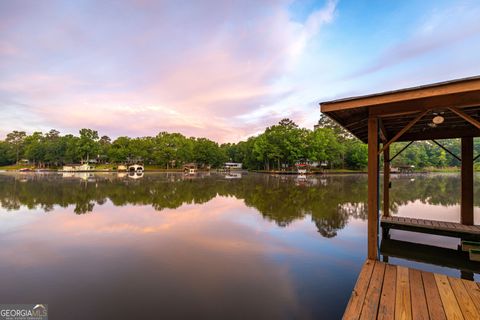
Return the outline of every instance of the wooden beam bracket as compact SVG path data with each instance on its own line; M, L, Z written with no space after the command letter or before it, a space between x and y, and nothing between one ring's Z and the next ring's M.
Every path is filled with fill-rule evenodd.
M389 142L388 141L388 136L382 120L381 118L378 118L379 124L379 131L380 137L383 143Z
M435 140L432 139L431 141L435 143L438 146L444 150L459 161L461 162L463 160L445 147Z
M414 125L430 111L428 110L424 110L426 111L421 112L411 121L401 130L389 141L385 144L384 144L382 148L378 153L378 155L382 154L384 150L397 140Z
M479 129L480 129L480 122L464 112L458 108L454 107L449 107L448 109L474 126Z

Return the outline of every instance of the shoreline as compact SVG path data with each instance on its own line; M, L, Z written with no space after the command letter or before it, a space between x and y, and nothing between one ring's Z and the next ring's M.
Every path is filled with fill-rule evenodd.
M368 173L366 170L336 170L314 171L301 174L295 171L259 170L242 170L220 171L216 169L208 170L199 170L196 172L216 172L220 173L243 172L277 175L329 175L352 174L359 174L364 175ZM12 172L35 173L50 173L54 172L59 173L84 173L88 172L93 173L128 173L128 171L119 171L111 169L81 170L83 171L65 171L57 169L45 169L31 168L27 171L22 171L18 168L10 166L0 167L0 172ZM460 168L457 169L450 168L446 169L437 169L417 171L409 172L410 173L391 172L391 174L402 174L406 175L411 174L444 173L461 173ZM144 172L171 173L183 173L185 170L180 169L145 168Z

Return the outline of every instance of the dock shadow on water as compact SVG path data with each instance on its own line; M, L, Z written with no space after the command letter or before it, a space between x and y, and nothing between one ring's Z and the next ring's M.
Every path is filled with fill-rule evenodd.
M195 175L148 173L141 177L130 177L124 174L36 174L0 173L0 303L47 303L52 319L141 319L164 318L255 319L336 319L341 317L366 255L366 211L367 183L365 175L306 176L276 176L256 174L199 174ZM458 221L460 182L458 175L434 174L428 175L394 176L391 197L391 213L407 216L422 211L430 219ZM443 272L455 274L456 269ZM403 264L415 264L406 260Z

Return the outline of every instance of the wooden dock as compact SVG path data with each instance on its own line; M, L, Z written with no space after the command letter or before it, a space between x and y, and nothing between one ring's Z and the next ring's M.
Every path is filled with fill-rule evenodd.
M381 227L382 227L384 236L388 234L389 229L394 229L425 233L433 234L477 241L480 241L480 226L476 225L466 225L458 223L439 221L402 217L390 216L381 218Z
M374 260L367 260L361 271L342 319L472 319L480 319L480 285L476 282L449 277L445 275L431 273L405 267L397 266Z

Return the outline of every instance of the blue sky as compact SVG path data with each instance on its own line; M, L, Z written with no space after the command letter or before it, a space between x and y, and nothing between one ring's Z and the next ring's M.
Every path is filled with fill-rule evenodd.
M93 128L114 138L123 135L137 136L154 135L164 130L211 138L220 142L237 141L258 133L287 116L302 126L311 128L319 116L318 102L331 99L394 89L480 74L480 1L213 1L159 1L139 0L117 1L46 1L2 0L0 6L0 138L11 130L44 131L55 128L65 133L75 133L82 127Z

